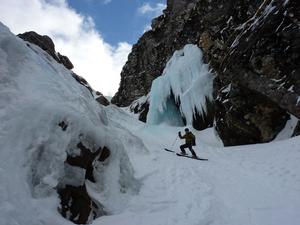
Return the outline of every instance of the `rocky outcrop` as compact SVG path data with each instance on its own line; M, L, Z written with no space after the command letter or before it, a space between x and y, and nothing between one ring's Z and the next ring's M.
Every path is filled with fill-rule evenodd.
M75 155L69 153L65 162L65 176L57 187L57 191L60 197L60 204L59 211L62 216L68 219L77 224L85 224L90 222L90 220L106 214L104 208L101 204L90 197L87 191L86 187L85 180L90 180L91 182L95 182L95 179L93 173L94 168L93 164L95 160L99 160L101 162L105 161L110 155L110 150L104 146L104 148L92 149L88 147L80 141L76 146L80 153ZM66 124L63 120L59 125ZM94 145L90 144L92 146Z
M300 121L298 121L297 125L294 130L292 137L293 135L293 137L296 136L300 135Z
M236 29L234 36L227 45L228 49L218 70L218 76L215 81L216 117L216 128L225 145L249 144L253 143L266 142L274 139L289 118L288 112L300 119L300 105L298 105L298 98L300 94L300 70L299 63L300 57L299 4L295 1L264 1L253 16Z
M207 98L206 99L206 112L198 112L196 109L195 111L192 125L195 129L199 130L203 130L210 127L214 127L213 126L215 111L214 102Z
M110 101L109 103L108 99L106 99L102 93L98 91L96 91L95 96L95 100L101 104L102 105L106 106L110 105Z
M176 49L180 49L185 45L190 43L197 44L202 49L204 56L204 61L209 64L216 77L214 81L214 106L216 129L225 145L249 144L269 141L275 138L278 133L284 126L289 117L289 113L300 118L299 98L300 94L299 43L299 33L300 4L295 0L261 0L257 1L245 0L234 1L216 0L195 0L191 1L175 0L167 0L167 8L162 15L152 21L152 29L144 34L133 48L127 62L122 71L120 87L112 102L121 106L127 106L136 99L148 93L152 82L157 76L161 75L166 63ZM203 124L203 118L198 118L198 124Z
M89 84L84 78L73 72L71 74L76 81L83 86L88 89L91 94L92 96L93 94L93 90Z
M196 14L194 2L188 3L188 1L168 1L168 6L163 15L157 18L152 21L152 30L148 31L139 39L138 43L133 46L132 51L128 56L128 60L121 73L121 83L118 91L111 102L119 106L128 106L135 100L144 95L147 95L150 90L152 82L155 78L161 75L167 62L174 52L176 50L181 49L186 43L197 43L199 34L200 22L194 15ZM176 13L171 9L176 8Z
M143 122L146 122L147 116L149 109L149 96L142 96L142 97L136 100L129 106L129 110L133 113L138 115L138 119Z
M59 63L63 64L67 69L73 69L74 67L73 65L67 56L62 55L58 52L59 53L56 53L55 48L55 46L51 38L45 35L40 35L33 31L29 31L31 32L26 32L22 34L18 34L18 36L24 40L34 44L38 46L42 49L44 50L50 55Z
M77 187L66 184L64 188L58 189L58 193L60 197L61 201L60 203L61 207L59 210L62 216L67 219L77 224L86 224L90 222L89 219L94 219L102 215L106 215L101 212L105 211L94 201L90 197L87 192L85 184ZM100 210L100 215L99 213Z

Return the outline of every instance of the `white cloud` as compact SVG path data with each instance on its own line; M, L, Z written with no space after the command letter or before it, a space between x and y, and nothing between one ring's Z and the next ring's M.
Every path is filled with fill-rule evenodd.
M161 3L157 3L155 6L151 6L150 3L145 3L139 8L138 9L138 13L141 14L148 14L152 16L159 16L166 7L166 4Z
M16 34L31 30L41 34L50 36L53 40L56 46L56 50L69 57L74 65L73 71L86 78L92 87L106 95L113 95L117 90L119 85L121 68L126 61L132 46L127 43L120 43L116 46L112 46L105 42L98 31L95 28L92 18L80 15L68 6L65 0L2 0L0 10L0 20L10 28Z
M103 0L103 3L106 4L110 3L112 0Z

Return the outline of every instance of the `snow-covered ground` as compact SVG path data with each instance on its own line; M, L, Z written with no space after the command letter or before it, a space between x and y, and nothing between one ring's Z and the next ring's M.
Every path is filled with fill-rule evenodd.
M97 183L86 182L89 194L104 205L109 214L92 221L96 225L247 225L300 225L300 137L265 144L224 148L211 128L200 132L194 131L197 137L196 153L209 161L200 161L176 156L174 153L163 151L165 147L178 151L181 141L177 140L173 146L178 131L184 127L144 124L122 109L113 106L103 107L95 101L88 90L73 79L69 71L55 61L43 51L34 45L27 46L25 42L12 35L7 28L0 24L0 199L0 225L72 225L57 212L59 201L55 188L59 181L67 175L63 165L67 155L78 142L84 133L97 147L107 145L112 153L107 163L96 165L95 176ZM68 127L66 133L57 125L62 120L67 121ZM289 132L291 125L287 124L285 131L281 135L280 140Z
M119 120L125 127L130 127L132 132L143 140L149 151L149 156L142 161L136 161L135 155L129 157L135 161L134 168L143 183L140 193L131 199L124 211L115 215L102 217L93 222L97 225L107 224L116 225L172 225L204 225L208 224L219 225L296 225L300 224L300 163L300 137L264 144L250 145L224 148L214 134L213 129L209 129L201 132L194 131L197 135L196 153L201 157L210 159L206 161L200 161L176 156L175 154L162 150L166 147L171 147L179 130L183 131L182 127L143 125L130 119L125 121L125 116L119 115L112 120ZM173 150L179 151L180 140L176 140Z

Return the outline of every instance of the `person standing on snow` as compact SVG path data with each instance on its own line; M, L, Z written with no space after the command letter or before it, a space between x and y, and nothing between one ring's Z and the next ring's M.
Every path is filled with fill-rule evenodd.
M185 128L185 133L182 137L180 130L178 134L180 139L185 139L185 144L184 144L180 146L181 152L182 154L186 155L185 148L188 148L192 154L193 156L193 157L197 158L197 156L193 149L192 150L192 146L195 146L195 138L194 134L190 131L189 130L188 128Z

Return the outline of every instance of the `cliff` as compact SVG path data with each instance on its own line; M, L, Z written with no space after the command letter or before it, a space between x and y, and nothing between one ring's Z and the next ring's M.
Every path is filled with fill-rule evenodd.
M167 7L162 15L152 21L152 29L144 34L135 45L121 74L121 80L120 87L112 102L120 106L127 106L140 97L148 94L153 80L162 74L167 62L171 57L175 50L181 49L187 44L197 44L203 52L204 62L209 64L212 71L216 76L213 89L214 99L214 115L216 123L216 129L224 144L231 145L257 143L273 140L282 129L290 118L290 114L300 118L300 108L298 102L300 92L299 85L299 28L299 4L296 0L284 1L273 1L269 0L261 1L225 1L221 0L211 1L204 0L182 1L167 1ZM196 123L196 127L204 127Z

